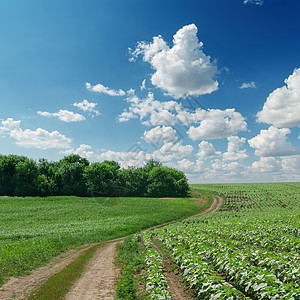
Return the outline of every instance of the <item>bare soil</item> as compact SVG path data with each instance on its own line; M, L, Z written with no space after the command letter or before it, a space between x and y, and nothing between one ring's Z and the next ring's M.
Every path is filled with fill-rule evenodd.
M116 245L121 242L113 242L111 243L106 243L99 247L95 253L93 257L89 262L86 269L82 275L75 283L67 295L66 294L65 300L94 300L98 299L115 300L115 288L118 275L119 272L114 265L114 261L116 253Z
M194 299L190 289L186 289L185 285L183 281L180 276L181 272L181 271L178 265L173 262L162 250L162 246L156 241L154 239L153 243L153 247L159 251L163 256L164 271L163 272L166 278L168 285L168 291L173 295L172 299L177 300L190 300Z
M25 299L30 295L40 284L48 279L55 274L59 272L74 260L87 249L96 244L89 244L71 250L58 256L51 260L51 262L45 266L39 268L34 270L28 275L23 277L15 278L13 277L0 288L0 300L16 299L14 300Z
M213 198L214 199L212 205L205 210L197 214L190 217L189 218L195 217L198 216L202 216L207 214L212 213L216 211L222 206L223 202L223 198L219 196L214 195Z

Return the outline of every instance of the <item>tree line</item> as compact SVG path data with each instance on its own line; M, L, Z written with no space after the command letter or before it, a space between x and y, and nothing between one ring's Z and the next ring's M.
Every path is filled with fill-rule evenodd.
M183 172L175 169L163 166L160 162L153 160L148 161L144 167L130 167L126 169L121 169L119 164L114 161L107 161L90 163L87 159L75 154L71 154L56 162L42 158L37 161L24 156L12 155L0 155L0 195L13 196L48 196L63 195L86 196L104 196L125 197L129 196L144 197L184 197L188 195L189 188L186 176Z

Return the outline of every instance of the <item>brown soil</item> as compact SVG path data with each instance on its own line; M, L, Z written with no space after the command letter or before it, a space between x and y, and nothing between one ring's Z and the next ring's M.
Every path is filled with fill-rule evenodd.
M169 257L164 254L166 253L162 253L162 248L163 248L157 241L153 241L153 247L159 251L163 256L164 270L164 274L167 280L168 286L168 291L173 295L172 299L179 300L191 300L195 298L191 295L191 290L187 289L186 288L184 283L180 276L181 272L181 271L178 265L172 261Z
M214 198L212 205L203 211L193 216L189 217L190 218L194 217L201 216L211 213L215 212L216 211L222 206L223 202L223 198L219 196L213 196L213 200Z
M113 263L115 258L116 252L116 245L121 242L115 242L103 244L103 246L99 247L93 257L89 262L86 269L82 275L75 283L67 295L66 294L65 300L87 300L102 299L111 300L115 299L115 292L116 280L118 275L118 271Z
M36 289L38 285L45 281L55 274L59 272L74 260L87 249L96 244L90 244L73 249L52 259L48 265L44 266L32 271L31 274L23 277L15 278L13 277L0 288L0 299L6 300L11 299L17 299L15 300L24 299L30 295L32 291Z

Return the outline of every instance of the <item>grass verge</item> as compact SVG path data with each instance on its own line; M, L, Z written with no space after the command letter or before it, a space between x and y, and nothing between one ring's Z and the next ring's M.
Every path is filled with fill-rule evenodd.
M141 290L140 285L142 284L143 278L142 272L145 268L145 258L141 244L139 242L139 235L132 235L125 239L124 243L117 245L117 252L116 263L121 269L121 275L118 282L116 290L116 300L122 300L124 299L129 300L138 300L145 299L145 295Z
M29 296L28 300L47 300L54 299L58 300L63 298L67 293L70 289L75 280L80 277L84 270L88 262L92 257L97 249L103 245L97 245L88 249L71 263L62 270L53 276L47 281L43 284Z

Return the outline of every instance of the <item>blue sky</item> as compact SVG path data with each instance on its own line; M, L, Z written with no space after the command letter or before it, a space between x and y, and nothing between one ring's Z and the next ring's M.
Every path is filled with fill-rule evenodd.
M169 166L184 170L191 183L213 182L300 181L300 22L299 18L300 4L298 0L269 0L137 1L54 0L50 1L26 0L5 0L0 2L0 153L24 155L35 159L42 158L57 160L73 152L86 157L92 162L106 159L119 161L122 167L141 166L148 160L154 158Z

